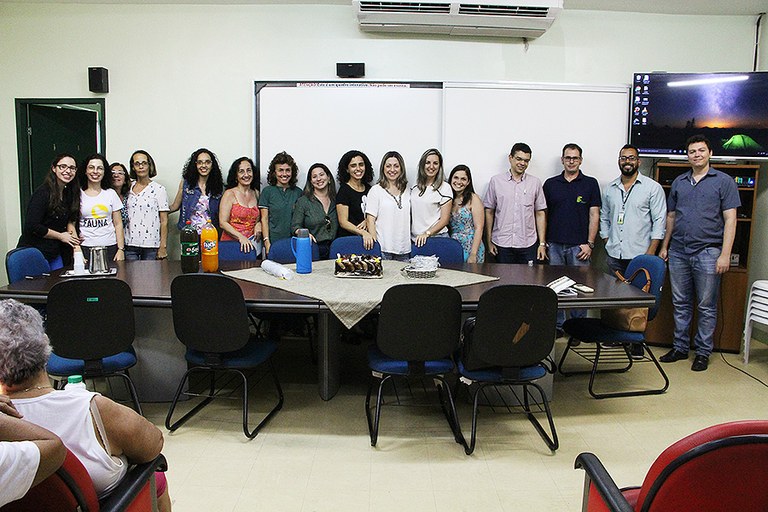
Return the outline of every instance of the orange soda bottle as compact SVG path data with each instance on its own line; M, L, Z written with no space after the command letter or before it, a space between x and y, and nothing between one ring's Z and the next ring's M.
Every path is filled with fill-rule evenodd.
M213 273L218 272L219 265L218 256L218 232L209 219L208 219L201 232L201 254L202 268L203 272Z

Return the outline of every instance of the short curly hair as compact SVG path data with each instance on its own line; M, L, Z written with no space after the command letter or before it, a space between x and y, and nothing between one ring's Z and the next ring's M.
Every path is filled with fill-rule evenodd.
M12 299L0 301L0 383L7 386L16 386L29 380L45 369L51 352L51 347L48 337L45 333L42 318L38 311L29 306Z

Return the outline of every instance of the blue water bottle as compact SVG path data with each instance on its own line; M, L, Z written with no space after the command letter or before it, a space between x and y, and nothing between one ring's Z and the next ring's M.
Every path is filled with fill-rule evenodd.
M296 260L296 273L301 274L307 274L312 272L312 252L311 241L308 229L297 229L297 236L292 237L291 242L291 248Z

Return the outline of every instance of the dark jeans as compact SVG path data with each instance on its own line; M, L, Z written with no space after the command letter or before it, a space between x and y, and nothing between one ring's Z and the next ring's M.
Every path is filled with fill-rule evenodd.
M609 270L609 274L615 275L615 272L618 271L626 277L626 270L628 266L632 259L623 259L615 258L607 254L606 255L606 264Z
M512 248L497 246L496 262L500 263L525 264L533 261L535 264L537 255L538 241L531 246L526 248Z
M158 248L147 248L132 246L126 246L125 251L125 260L153 260L157 259Z

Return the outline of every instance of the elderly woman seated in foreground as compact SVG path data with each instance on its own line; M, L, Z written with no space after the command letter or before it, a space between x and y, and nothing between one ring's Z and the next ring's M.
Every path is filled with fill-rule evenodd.
M2 300L0 304L0 393L8 395L25 420L43 427L58 435L69 450L75 454L88 471L100 499L109 494L127 472L129 465L151 461L160 453L163 446L163 435L157 427L132 410L96 393L82 389L66 390L53 390L45 369L52 348L44 331L42 319L37 311L14 300ZM158 507L162 511L172 510L164 475L157 472Z

